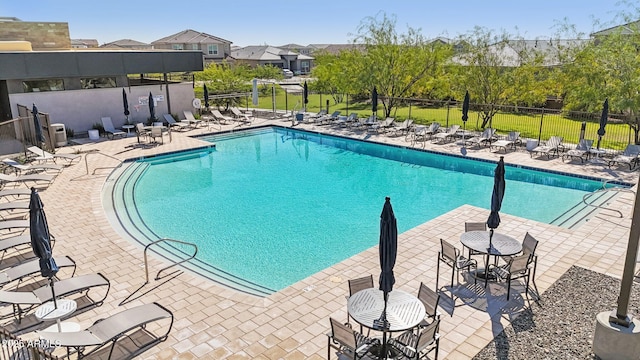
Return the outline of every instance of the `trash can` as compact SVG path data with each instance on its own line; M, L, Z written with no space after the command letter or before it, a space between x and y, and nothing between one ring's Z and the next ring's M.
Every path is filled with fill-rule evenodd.
M50 125L52 128L54 132L55 143L56 147L66 146L67 144L67 139L65 125L61 123L55 123Z

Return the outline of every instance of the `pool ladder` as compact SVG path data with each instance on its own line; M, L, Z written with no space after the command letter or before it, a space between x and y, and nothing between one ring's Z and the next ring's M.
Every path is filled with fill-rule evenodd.
M170 243L186 245L193 248L193 254L179 261L175 261L170 265L163 268L158 271L154 279L156 281L168 276L172 276L164 282L168 282L182 273L181 271L177 271L162 277L159 275L164 271L188 261L194 259L198 252L198 248L196 244L179 240L168 238L161 238L146 245L144 249L145 282L122 301L119 305L123 305L128 302L139 298L163 284L159 284L136 297L132 299L131 298L145 287L149 282L149 273L148 258L147 254L149 249L153 246L162 243Z
M595 208L609 211L618 213L620 218L623 218L624 216L620 210L612 209L606 206L607 202L599 204L595 204L592 202L587 202L587 199L595 195L601 194L609 192L625 192L635 194L633 190L626 188L615 187L607 188L606 187L608 180L603 183L603 188L590 193L584 195L582 201L587 206L595 207Z

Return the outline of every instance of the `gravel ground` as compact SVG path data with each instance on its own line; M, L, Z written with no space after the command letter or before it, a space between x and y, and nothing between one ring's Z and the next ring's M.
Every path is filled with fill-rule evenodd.
M532 302L532 308L526 310L498 335L473 358L478 360L485 359L600 359L591 352L593 334L598 313L615 309L620 289L620 280L582 268L573 266L542 295L542 300L537 304ZM640 284L636 276L632 291L629 312L640 317Z

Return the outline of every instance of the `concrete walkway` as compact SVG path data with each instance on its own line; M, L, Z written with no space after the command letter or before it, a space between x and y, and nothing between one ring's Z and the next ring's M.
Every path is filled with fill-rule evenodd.
M377 279L379 269L377 246L366 250L266 298L258 298L229 290L187 272L166 283L152 283L150 292L124 306L117 305L143 284L144 276L142 249L117 234L107 219L101 201L101 190L107 175L121 160L208 145L190 136L213 131L202 128L182 133L173 132L171 143L166 137L163 145L151 147L139 146L135 137L87 143L63 148L60 152L84 152L82 161L65 169L48 189L41 192L51 231L57 238L54 254L68 254L78 262L78 274L101 272L112 282L112 288L103 306L72 318L86 328L96 320L140 304L156 301L169 308L175 315L174 327L167 341L142 354L140 358L183 359L324 359L327 355L327 333L329 329L329 316L346 321L347 280L371 274ZM620 219L614 212L602 211L578 229L570 230L502 214L501 231L521 240L528 231L540 241L537 250L539 261L536 282L542 293L573 264L616 277L621 277L634 195L623 193L609 205L626 215ZM467 287L464 280L462 285L442 288L440 359L464 359L472 357L529 305L520 285L514 287L510 301L506 302L506 285L493 283L487 290ZM435 287L436 262L440 238L447 239L460 248L459 237L466 221L485 221L489 211L471 206L463 206L399 235L398 256L395 269L397 288L416 294L421 281ZM636 183L638 173L596 164L566 164L556 158L549 160L532 158L523 150L499 153L483 149L468 149L467 156L493 160L505 155L504 162ZM404 137L392 137L347 129L301 124L297 128L405 146ZM427 144L427 149L459 155L460 146L451 143L442 145ZM290 122L255 119L252 126L273 124L290 127ZM450 274L445 267L439 284L446 285ZM151 271L160 269L164 264L153 258ZM225 125L222 130L232 129L235 125Z

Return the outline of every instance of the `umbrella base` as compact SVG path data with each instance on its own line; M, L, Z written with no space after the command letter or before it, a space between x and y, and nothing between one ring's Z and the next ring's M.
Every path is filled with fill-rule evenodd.
M479 269L475 271L474 276L478 279L483 280L496 281L497 277L492 272L488 272L484 269Z
M399 358L401 353L391 346L389 344L385 347L381 344L377 344L372 346L369 350L370 353L374 356L379 359L392 359ZM386 349L386 358L384 353L386 347Z

